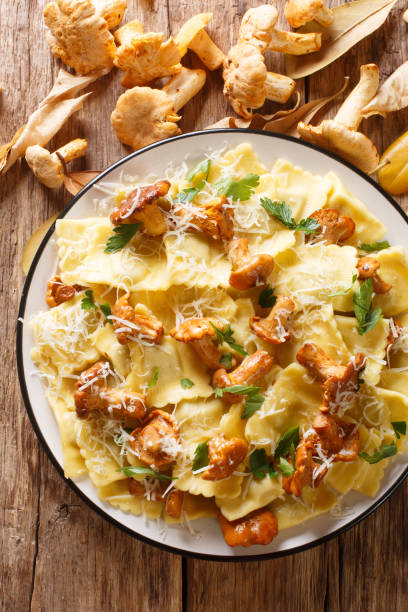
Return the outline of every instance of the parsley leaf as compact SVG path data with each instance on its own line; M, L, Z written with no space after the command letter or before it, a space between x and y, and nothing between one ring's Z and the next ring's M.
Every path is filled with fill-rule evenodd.
M284 433L279 440L275 450L274 457L277 458L281 456L285 456L289 454L291 449L292 444L295 449L298 445L300 440L299 431L299 425L291 428Z
M391 422L391 424L393 428L396 435L397 439L400 439L401 435L405 436L407 431L407 425L405 421L400 421L396 422Z
M274 290L269 284L265 284L267 285L263 288L258 297L258 304L263 308L272 308L275 304L278 297L274 295Z
M240 395L246 395L245 406L241 416L242 420L248 418L258 410L264 402L265 398L259 394L260 387L240 385L234 385L221 388L217 386L214 390L215 397L222 397L225 392Z
M238 200L242 201L246 201L250 198L254 191L254 187L258 186L260 178L258 174L249 173L243 178L237 181L230 178L223 179L215 183L214 186L216 188L218 195L224 195L231 198L234 201Z
M208 439L200 444L199 443L195 450L192 468L193 473L194 472L204 467L208 466L209 462L208 445Z
M220 345L225 342L234 350L240 354L245 356L248 354L241 345L236 344L234 340L233 333L234 333L231 328L230 324L226 325L222 331L218 328L210 321L211 325L215 331L217 340Z
M334 297L346 295L353 287L354 283L355 282L357 278L357 274L354 274L352 278L352 282L351 286L343 290L339 291L330 294L329 293L327 297Z
M187 389L192 387L195 383L194 382L187 378L184 378L180 380L180 384L183 389Z
M93 308L96 308L97 306L93 299L93 291L91 290L86 290L85 293L85 297L81 301L81 308L85 310L89 310Z
M197 164L190 172L187 176L187 180L191 182L199 176L202 181L206 181L208 178L211 165L211 159L207 158Z
M302 231L308 234L315 233L319 230L320 226L317 220L310 217L302 219L298 224L292 215L291 209L284 201L273 201L269 198L261 198L261 205L266 211L289 229L296 231Z
M287 460L282 457L280 457L280 459L279 463L277 467L282 473L285 477L289 477L295 473L295 469L294 468Z
M371 277L361 284L359 288L354 291L353 299L354 311L358 324L357 328L359 335L363 335L373 328L382 318L382 312L380 308L372 309L373 287Z
M110 254L115 253L120 250L124 248L131 240L142 225L142 223L138 223L134 224L124 224L113 228L114 235L111 236L108 240L104 252Z
M358 392L359 391L362 384L365 384L365 380L364 380L363 376L366 366L364 366L358 373L357 379L357 383L356 392Z
M149 388L150 388L154 387L157 383L159 375L159 367L155 367L154 370L153 375L147 386Z
M373 252L382 250L390 247L390 245L388 241L379 241L381 242L365 243L358 245L358 249L368 252Z
M219 363L225 366L226 369L230 369L232 366L232 357L233 357L231 353L224 353L221 357Z
M99 305L99 307L102 312L109 323L113 325L113 321L107 317L110 317L111 315L111 306L107 302Z
M394 441L389 445L385 445L377 452L372 455L364 452L359 453L359 456L369 463L374 464L386 458L396 455L397 451L397 447Z
M168 481L177 479L173 477L167 475L160 472L155 471L149 468L140 466L125 466L118 469L117 472L123 472L127 477L131 477L135 475L143 475L150 476L156 479L161 480L166 480Z
M201 181L194 187L184 189L176 195L175 200L176 203L187 203L191 202L200 191L204 187L205 181Z
M265 449L257 449L250 454L249 459L250 467L256 479L263 479L268 473L270 478L275 478L278 474L274 468L273 463L268 463Z

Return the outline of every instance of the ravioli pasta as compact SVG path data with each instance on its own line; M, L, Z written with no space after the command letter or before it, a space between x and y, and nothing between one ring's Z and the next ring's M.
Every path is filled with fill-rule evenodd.
M318 177L280 158L270 168L263 165L250 146L244 142L231 151L210 153L194 168L169 166L165 177L150 177L148 182L127 178L126 185L108 183L112 194L99 201L94 218L57 220L58 275L47 284L47 303L51 306L35 315L30 323L35 343L31 356L46 386L46 393L60 431L66 477L76 479L88 475L102 501L127 512L191 527L192 519L218 516L227 543L228 529L246 531L251 544L269 544L263 535L266 520L282 531L328 511L341 512L342 497L352 490L374 498L393 454L406 452L406 422L408 418L408 267L404 247L394 245L364 253L362 243L383 241L387 228L350 192L333 172ZM386 292L376 291L378 277L385 283Z

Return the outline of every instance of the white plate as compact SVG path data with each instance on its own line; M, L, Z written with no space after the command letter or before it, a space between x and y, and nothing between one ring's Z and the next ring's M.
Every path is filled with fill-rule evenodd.
M92 200L101 198L101 193L93 186L99 181L105 179L117 181L122 171L131 175L145 176L152 171L159 176L171 160L177 165L189 154L189 164L193 165L210 148L233 147L242 142L250 142L261 161L269 168L278 156L319 175L333 170L352 193L364 202L388 227L388 240L393 244L403 244L408 251L408 218L393 200L370 179L352 166L332 155L304 142L285 136L246 130L214 130L184 135L154 144L116 163L80 192L59 217L82 218L96 214ZM270 545L231 549L225 544L217 522L211 518L191 523L196 535L179 526L166 526L140 516L131 515L102 502L89 479L69 484L89 505L104 517L131 534L151 543L175 552L215 559L231 560L265 558L296 552L326 540L353 525L366 516L388 497L408 474L407 455L399 455L389 462L379 493L374 500L352 491L344 499L344 507L348 508L347 515L335 516L329 513L308 521L301 525L282 531ZM36 368L29 357L33 342L28 325L19 321L17 332L17 348L18 370L22 392L27 410L37 435L57 469L63 476L61 443L57 425L46 399L40 377L31 375ZM43 309L46 284L55 271L57 254L52 227L42 242L28 274L21 299L19 318L28 321L33 314Z

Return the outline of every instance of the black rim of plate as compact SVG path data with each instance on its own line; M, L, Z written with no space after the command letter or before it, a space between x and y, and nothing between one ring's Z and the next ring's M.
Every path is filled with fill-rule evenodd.
M159 548L165 551L189 557L212 561L232 562L265 560L282 557L304 551L327 542L355 526L372 513L390 497L402 483L408 475L408 466L389 489L365 511L343 526L311 542L287 550L270 552L254 555L247 555L243 554L227 556L197 553L173 547L149 538L134 531L113 518L88 498L71 479L65 478L63 469L52 452L38 425L30 400L26 384L23 360L23 326L27 297L30 289L33 276L44 249L54 232L56 220L63 218L82 196L98 182L111 172L128 161L150 150L164 146L170 142L213 133L223 133L227 135L232 133L253 134L269 138L275 138L290 141L306 148L313 149L349 168L377 190L398 212L408 225L408 216L394 199L371 178L352 164L344 160L335 154L320 147L288 135L257 130L240 128L234 129L222 128L188 133L151 144L121 159L110 166L84 187L71 201L64 209L53 223L43 239L32 262L24 284L18 315L16 341L17 364L18 376L25 407L34 430L43 448L56 469L62 478L87 505L99 515L113 525L130 535L144 542Z

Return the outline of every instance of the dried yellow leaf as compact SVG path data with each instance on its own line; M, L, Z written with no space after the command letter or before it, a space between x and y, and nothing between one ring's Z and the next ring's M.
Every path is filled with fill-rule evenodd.
M408 132L406 132L402 135L388 147L382 156L380 162L380 168L378 171L378 181L381 186L392 195L400 195L408 192Z
M56 82L49 94L32 114L25 125L19 129L10 142L0 147L0 175L4 174L15 162L18 158L23 156L27 148L34 145L44 146L49 142L71 115L82 107L83 101L91 94L85 94L79 97L74 97L77 93L101 76L102 72L96 72L91 75L81 77L72 75L61 69Z
M35 255L44 237L53 223L60 213L56 213L42 224L31 236L25 246L23 251L22 260L22 269L24 274L27 275Z
M313 32L319 32L323 34L323 43L320 51L306 57L298 57L290 55L285 56L286 72L291 78L296 79L310 75L328 65L344 54L362 39L371 34L383 24L397 0L357 0L333 8L334 18L333 24L327 28L320 26L314 21L297 30L302 33Z

